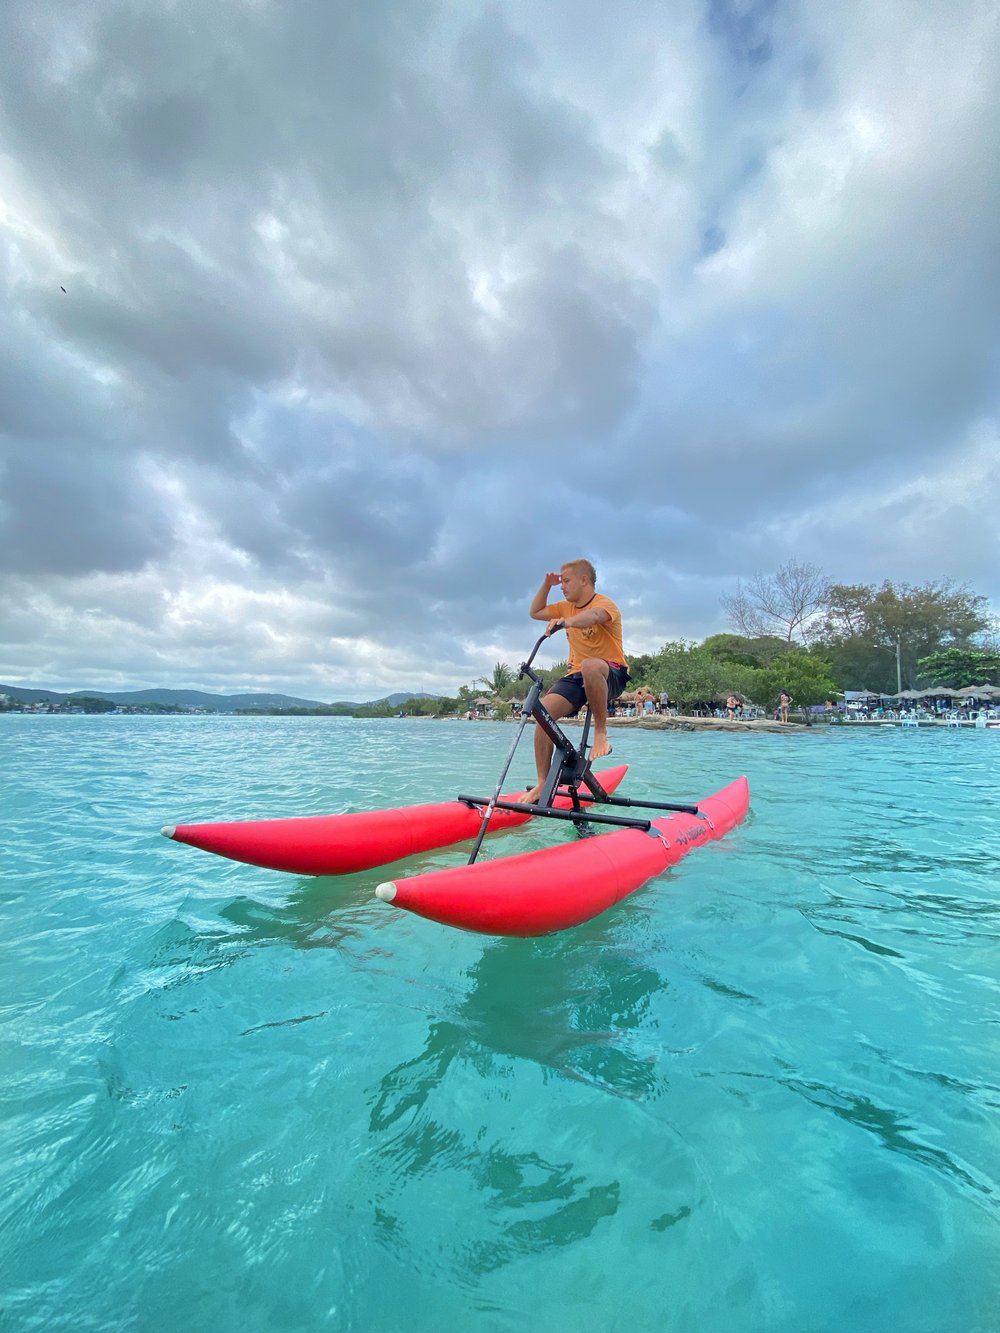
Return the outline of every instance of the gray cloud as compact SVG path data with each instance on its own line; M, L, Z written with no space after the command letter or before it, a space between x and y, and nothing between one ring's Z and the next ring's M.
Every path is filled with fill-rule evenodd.
M636 648L723 628L718 595L747 573L798 555L850 579L959 577L998 601L996 472L1000 174L998 50L988 0L852 11L770 0L708 0L675 6L666 32L661 6L389 4L346 10L325 3L105 4L15 0L0 15L0 123L7 151L0 177L0 578L0 680L260 685L333 698L366 686L452 688L531 640L525 607L544 570L577 553L595 557L605 586L627 606Z

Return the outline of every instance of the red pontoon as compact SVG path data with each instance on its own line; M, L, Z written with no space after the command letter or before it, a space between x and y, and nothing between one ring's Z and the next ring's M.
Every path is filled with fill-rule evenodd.
M651 821L648 831L631 828L517 856L449 868L381 884L376 889L377 896L395 906L448 925L489 934L529 937L554 932L583 922L603 912L705 842L722 837L746 816L750 800L746 778L741 778L698 804L698 815L680 812Z

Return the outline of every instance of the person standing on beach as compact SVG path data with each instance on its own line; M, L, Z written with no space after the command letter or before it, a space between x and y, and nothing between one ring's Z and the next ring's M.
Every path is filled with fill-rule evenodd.
M575 560L564 564L559 572L547 572L528 612L534 619L547 622L546 635L565 628L569 644L569 672L550 687L541 702L556 721L575 715L586 702L593 720L594 732L590 758L595 759L612 753L607 733L608 706L624 689L628 679L628 664L623 652L621 613L612 600L596 591L596 570L588 560ZM553 745L540 726L535 728L536 786L527 793L528 802L537 799L550 765ZM550 590L561 584L562 600L548 604Z
M654 710L654 695L646 686L641 686L636 689L634 702L636 718L647 714L651 714Z
M788 723L789 719L789 711L792 701L792 697L788 691L784 690L780 692L778 714L779 712L779 720L783 723Z

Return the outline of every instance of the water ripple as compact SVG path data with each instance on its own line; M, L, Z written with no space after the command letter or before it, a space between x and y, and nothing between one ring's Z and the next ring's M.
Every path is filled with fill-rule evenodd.
M452 932L390 909L372 897L381 871L332 880L284 876L206 856L158 837L162 823L387 807L491 788L513 732L504 725L321 719L0 717L0 780L6 820L0 916L0 1053L5 1073L0 1220L8 1324L18 1330L280 1329L599 1328L697 1327L702 1333L859 1327L961 1333L992 1328L1000 1293L994 1257L1000 1158L996 1069L999 822L995 790L1000 734L816 731L799 737L616 733L632 794L691 800L746 770L753 794L752 818L598 920L549 940L493 940ZM533 825L490 842L494 858L563 841L565 829ZM454 864L461 854L446 850L412 859L411 868Z

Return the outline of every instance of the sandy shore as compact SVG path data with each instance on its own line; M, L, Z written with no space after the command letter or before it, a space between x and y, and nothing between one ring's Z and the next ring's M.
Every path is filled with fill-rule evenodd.
M874 719L838 724L821 719L811 724L794 721L782 724L771 719L737 720L691 716L665 716L655 714L651 717L608 718L608 728L620 727L659 731L708 731L794 733L822 734L832 727L849 731L887 727L900 729L901 724L897 719ZM955 724L940 719L921 719L918 723L919 729L955 729ZM563 720L562 726L582 725L579 718ZM970 720L957 724L964 729L975 729L976 724Z
M763 732L814 731L815 727L793 722L785 723L776 722L770 719L736 720L691 716L655 715L650 716L608 718L608 728L619 727L657 731L708 731ZM571 719L570 723L578 723L579 719Z

